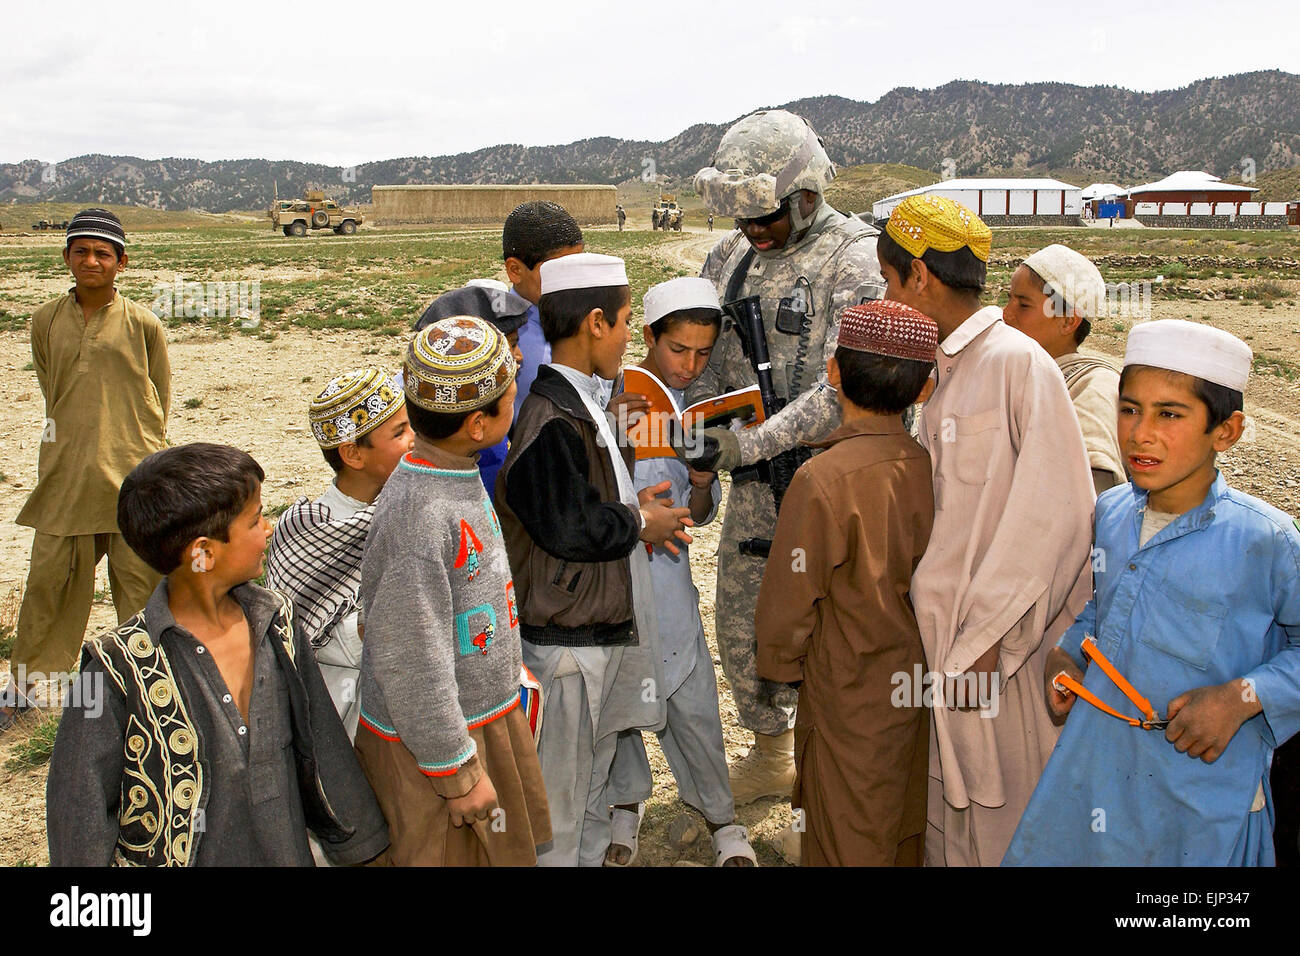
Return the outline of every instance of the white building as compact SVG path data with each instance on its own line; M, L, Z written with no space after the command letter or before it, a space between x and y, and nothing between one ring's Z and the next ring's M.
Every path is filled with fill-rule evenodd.
M886 219L895 206L910 196L932 194L948 197L966 206L981 216L1079 216L1082 212L1082 188L1051 179L970 178L945 180L937 183L884 198L873 204L872 213L876 219Z
M1121 200L1127 197L1128 190L1121 186L1111 183L1094 183L1082 190L1082 199L1085 204L1094 200L1103 201Z

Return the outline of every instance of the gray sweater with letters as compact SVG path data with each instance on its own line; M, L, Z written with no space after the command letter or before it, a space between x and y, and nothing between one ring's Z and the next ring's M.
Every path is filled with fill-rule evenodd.
M485 725L519 704L521 652L513 583L499 521L476 468L467 458L451 468L444 452L439 465L419 455L433 453L420 442L393 472L377 502L362 564L361 603L366 610L360 682L360 730L403 743L427 777L450 777L476 754L476 746L467 728Z

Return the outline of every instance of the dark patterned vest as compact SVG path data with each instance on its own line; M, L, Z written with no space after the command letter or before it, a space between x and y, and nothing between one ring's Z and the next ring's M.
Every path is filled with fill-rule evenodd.
M127 723L124 735L124 763L118 814L119 834L113 864L124 866L192 866L203 831L201 823L211 785L202 755L202 739L188 711L165 649L151 639L142 610L106 636L88 639L83 653L97 659L126 699ZM286 674L290 695L295 756L306 821L324 839L333 843L351 836L353 831L340 822L327 801L316 770L305 689L297 671L291 604L281 593L273 592L280 603L271 625L275 653Z

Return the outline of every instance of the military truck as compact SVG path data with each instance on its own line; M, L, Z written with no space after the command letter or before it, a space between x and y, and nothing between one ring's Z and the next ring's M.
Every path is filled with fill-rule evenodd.
M662 228L665 232L671 229L681 230L682 211L675 202L675 195L661 194L657 203L652 209L652 229L657 230Z
M352 235L365 218L359 211L342 207L330 199L326 198L322 190L308 190L302 199L290 200L276 200L268 211L273 227L279 227L285 236L304 236L309 228L315 230L330 228L337 234Z

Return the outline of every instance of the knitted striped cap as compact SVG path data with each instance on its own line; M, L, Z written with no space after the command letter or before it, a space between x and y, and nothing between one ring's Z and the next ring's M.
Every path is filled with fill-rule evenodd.
M354 370L334 378L309 405L309 418L313 434L321 448L334 448L346 443L354 442L389 419L403 406L405 399L401 386L392 374L373 367Z
M904 304L890 300L878 300L846 308L841 314L837 345L847 349L930 363L935 361L938 336L938 330L935 322L920 312Z
M66 234L66 239L69 246L74 238L91 238L105 240L117 246L120 252L124 252L126 243L125 232L117 216L110 211L99 208L90 208L77 213L69 224Z
M416 333L408 349L403 370L404 387L407 398L422 409L438 413L456 413L476 410L488 405L504 394L515 377L517 367L506 339L496 328L480 319L467 316L459 316L435 322Z
M966 245L979 260L987 263L991 248L991 230L975 213L965 206L947 197L927 194L908 197L898 204L891 213L885 228L891 238L915 258L921 258L928 248L945 253L954 252Z

